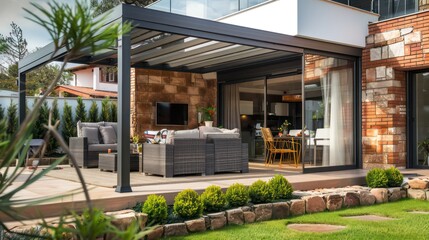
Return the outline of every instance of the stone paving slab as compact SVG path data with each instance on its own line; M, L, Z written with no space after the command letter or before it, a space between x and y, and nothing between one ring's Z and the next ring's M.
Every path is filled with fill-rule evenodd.
M287 227L288 229L292 229L297 231L306 232L320 233L335 232L340 231L346 228L346 226L337 225L321 224L288 224Z
M366 221L384 221L395 220L395 218L386 217L374 215L360 215L358 216L351 216L345 217L343 218L352 219Z

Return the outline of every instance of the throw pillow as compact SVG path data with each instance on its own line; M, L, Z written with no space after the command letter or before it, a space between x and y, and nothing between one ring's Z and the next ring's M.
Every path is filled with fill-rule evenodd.
M90 127L82 127L82 137L87 137L88 141L88 144L99 144L98 132L99 132L98 128Z
M111 126L100 126L99 128L103 141L104 144L113 144L117 143L117 136L115 131L113 127Z

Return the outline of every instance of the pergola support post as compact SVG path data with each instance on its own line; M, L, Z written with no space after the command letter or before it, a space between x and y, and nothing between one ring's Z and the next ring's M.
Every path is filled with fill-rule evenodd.
M119 36L118 43L118 101L118 135L117 170L117 183L116 192L122 193L125 192L132 192L130 184L130 106L131 66L130 62L131 58L131 43L130 34Z
M20 125L24 122L26 115L26 74L21 72L17 75L19 76L18 81L19 101L18 100L19 116L19 125Z

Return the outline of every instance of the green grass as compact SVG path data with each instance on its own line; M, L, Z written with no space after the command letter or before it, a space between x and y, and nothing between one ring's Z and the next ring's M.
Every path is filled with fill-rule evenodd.
M309 214L297 217L292 217L287 219L262 222L239 226L229 226L219 230L193 234L183 237L176 237L171 239L196 239L207 240L232 239L236 240L241 239L245 240L256 239L301 239L384 239L392 240L401 239L429 239L429 215L425 214L413 214L408 212L414 210L429 211L429 201L410 200L406 199L398 202L376 205L368 207L360 207L332 212L326 212L314 214ZM324 223L348 226L346 229L335 233L303 233L287 229L286 225L290 223ZM342 218L345 216L362 215L363 214L370 214L395 218L395 220L387 221L373 222L349 219Z

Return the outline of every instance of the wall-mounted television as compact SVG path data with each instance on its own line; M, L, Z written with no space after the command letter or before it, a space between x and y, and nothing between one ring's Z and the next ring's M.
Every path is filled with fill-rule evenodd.
M188 104L175 103L163 102L157 102L156 105L156 125L188 125Z

